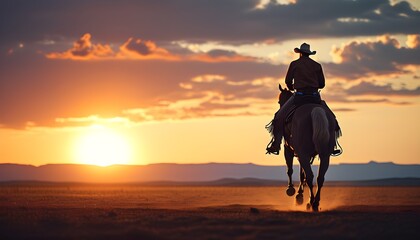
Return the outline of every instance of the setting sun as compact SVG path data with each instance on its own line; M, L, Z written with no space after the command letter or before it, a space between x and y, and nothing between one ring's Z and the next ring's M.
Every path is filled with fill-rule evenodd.
M101 166L107 166L115 164L126 164L130 163L131 157L131 152L130 145L123 136L112 130L108 128L101 126L92 126L87 133L81 136L77 143L76 150L76 158L78 162L85 164L89 164Z

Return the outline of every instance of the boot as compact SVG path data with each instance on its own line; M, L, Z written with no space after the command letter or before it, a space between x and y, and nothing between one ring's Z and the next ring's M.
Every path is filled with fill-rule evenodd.
M266 154L270 154L279 155L279 153L281 149L281 136L274 136L270 143L267 145L266 152L267 150Z
M338 138L341 137L342 134L341 129L338 123L337 119L335 119L336 123L335 134L335 140L336 144L335 144L333 152L330 154L333 156L337 156L341 155L343 151L339 143L338 142Z
M280 120L276 118L276 115L275 117L270 123L266 125L266 129L270 132L273 137L269 144L267 146L266 150L266 154L271 154L278 155L280 151L281 147L280 147L282 140L282 125Z

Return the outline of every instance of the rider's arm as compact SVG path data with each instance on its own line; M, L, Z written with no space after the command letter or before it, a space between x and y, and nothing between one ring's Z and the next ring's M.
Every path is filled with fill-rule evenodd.
M289 67L285 78L285 82L289 90L293 90L294 89L293 84L293 80L295 68L295 66L294 62L291 62L291 63Z
M320 68L317 74L318 75L317 78L318 76L319 88L321 89L325 87L325 80L323 72L321 65L320 64Z

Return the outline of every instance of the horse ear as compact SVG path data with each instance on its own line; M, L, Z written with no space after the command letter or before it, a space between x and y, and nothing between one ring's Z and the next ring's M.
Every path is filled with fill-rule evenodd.
M281 86L281 84L279 84L279 89L282 93L285 89L284 90Z

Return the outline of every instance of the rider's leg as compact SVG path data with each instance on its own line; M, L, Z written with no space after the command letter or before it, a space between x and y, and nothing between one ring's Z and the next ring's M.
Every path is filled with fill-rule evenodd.
M281 147L280 147L283 135L284 123L288 113L293 106L294 104L294 96L292 96L275 114L274 118L272 122L273 126L273 137L274 141L272 142L270 146L267 147L267 153L279 154Z
M333 118L336 118L335 114L333 112L329 107L325 101L324 100L320 100L322 101L320 102L322 106L323 106L327 109L328 109L330 113L335 117Z

